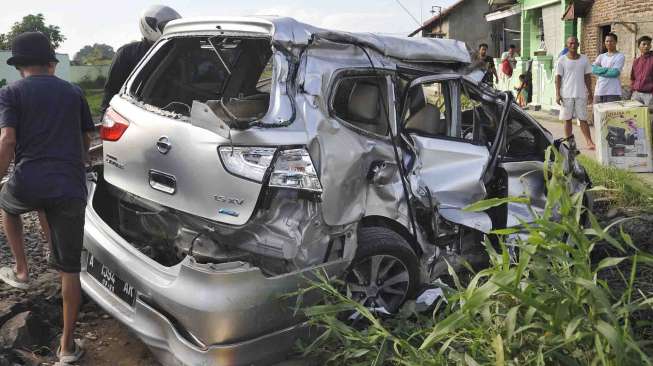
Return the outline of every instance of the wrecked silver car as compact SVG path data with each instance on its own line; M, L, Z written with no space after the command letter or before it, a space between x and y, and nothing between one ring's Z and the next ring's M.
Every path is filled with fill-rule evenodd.
M482 261L481 237L493 229L517 226L533 213L524 205L512 203L475 214L461 209L482 198L526 195L543 207L545 198L542 170L545 148L554 143L551 135L514 103L509 96L482 85L470 64L470 54L463 43L444 39L415 39L326 31L286 18L205 18L174 21L134 71L104 117L101 135L104 142L103 165L96 167L89 188L82 281L85 291L102 307L133 330L166 365L236 365L269 364L284 357L299 337L307 336L308 326L293 311L294 299L283 296L299 288L316 269L344 278L353 297L366 305L392 313L425 284L447 272L442 258L463 258L472 264ZM583 171L562 146L579 188L588 183Z

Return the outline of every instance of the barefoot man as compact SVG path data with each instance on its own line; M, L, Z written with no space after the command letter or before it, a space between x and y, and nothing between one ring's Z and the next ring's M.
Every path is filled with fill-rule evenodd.
M586 56L578 53L579 41L574 35L567 39L567 43L568 52L559 58L556 68L555 89L556 87L556 101L561 107L559 119L564 121L565 138L573 135L572 126L572 121L575 117L579 122L581 131L587 143L588 149L595 150L595 145L592 140L588 123L588 113L587 108L588 104L588 100L592 100L591 78L592 70L591 64Z

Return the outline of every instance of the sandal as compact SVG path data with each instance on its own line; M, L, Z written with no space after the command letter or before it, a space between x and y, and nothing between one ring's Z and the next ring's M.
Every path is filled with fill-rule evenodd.
M13 287L20 289L25 290L29 289L29 281L22 281L17 279L16 274L13 268L7 267L2 267L0 270L0 280Z
M82 341L78 339L73 340L74 349L73 353L68 355L61 355L61 346L57 350L57 355L60 364L67 364L74 363L80 360L84 354L85 351L82 344Z

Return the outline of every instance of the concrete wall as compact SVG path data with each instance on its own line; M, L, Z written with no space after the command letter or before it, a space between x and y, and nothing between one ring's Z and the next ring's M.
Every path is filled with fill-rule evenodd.
M11 56L11 51L0 50L0 80L5 79L9 83L20 79L20 75L18 71L12 66L7 65L6 62ZM55 75L64 80L70 81L70 60L67 54L56 54L57 59L59 60L59 64L57 66Z
M492 36L492 24L485 20L485 14L489 12L489 6L487 0L466 0L461 4L457 5L456 8L449 12L439 25L432 29L424 29L426 34L440 31L444 33L444 37L459 40L464 42L472 49L476 49L480 43L486 43L491 46L494 44ZM490 54L494 51L490 49Z
M110 65L98 65L94 66L88 65L70 65L70 82L77 83L85 81L89 81L91 82L96 80L100 77L104 77L106 79L109 71Z
M458 5L445 16L440 22L436 22L431 28L424 29L423 35L427 36L436 33L443 33L445 38L457 39L464 42L472 49L477 49L479 44L484 43L489 45L488 55L497 57L508 48L509 44L520 44L519 40L515 40L520 35L509 32L504 32L505 28L516 30L520 30L520 19L519 15L514 16L490 22L486 21L485 16L490 10L487 0L466 0Z
M561 9L561 3L557 3L555 4L549 5L542 8L542 16L544 27L545 42L547 51L547 55L555 56L559 55L563 48L564 43L562 31L564 31L560 25L561 21L561 15L564 9Z
M480 43L493 44L492 36L492 25L485 20L485 14L489 12L489 6L487 0L466 0L448 15L447 20L449 23L449 31L446 37L463 41L467 43L470 48L476 49Z

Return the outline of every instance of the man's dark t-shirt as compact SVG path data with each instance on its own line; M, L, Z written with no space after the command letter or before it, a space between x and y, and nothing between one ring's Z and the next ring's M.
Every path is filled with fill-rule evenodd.
M484 56L486 57L482 60L485 64L484 66L486 71L482 80L482 82L492 85L494 82L494 69L495 71L494 59L490 56Z
M111 64L108 76L107 81L104 87L104 95L102 103L102 111L106 110L113 96L118 93L128 77L133 70L151 47L152 43L146 40L130 43L123 46L118 49Z
M12 127L16 130L15 167L13 175L7 183L10 191L16 198L26 202L32 202L42 199L68 199L75 198L86 199L86 183L83 159L84 153L82 133L93 130L94 126L88 105L80 88L54 76L40 75L27 77L0 89L0 128Z

